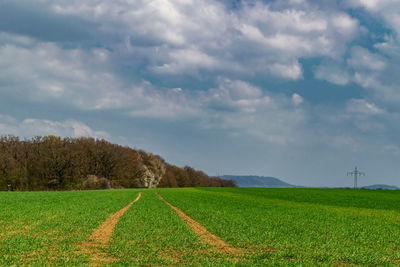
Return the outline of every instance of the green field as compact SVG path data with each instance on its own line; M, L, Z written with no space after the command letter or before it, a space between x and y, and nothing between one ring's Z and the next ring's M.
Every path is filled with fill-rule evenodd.
M348 265L371 266L400 266L400 191L343 190L339 189L265 189L243 188L185 188L181 189L156 189L168 202L177 207L212 233L243 252L235 256L217 251L197 235L167 204L160 200L153 190L135 189L99 191L47 192L0 192L0 266L37 265L83 265L98 264L116 266L126 265L149 266L172 266L179 265L202 266L322 266L341 266ZM111 240L108 244L99 248L101 255L109 261L94 262L90 252L83 250L81 244L90 240L91 233L110 216L134 200L141 191L143 196L127 210L115 227Z

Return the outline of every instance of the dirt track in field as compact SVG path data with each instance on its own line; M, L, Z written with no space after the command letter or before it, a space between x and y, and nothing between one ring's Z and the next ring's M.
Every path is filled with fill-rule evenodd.
M172 208L188 225L197 235L199 235L202 240L213 247L216 251L232 255L241 255L245 253L240 249L232 246L227 243L219 237L215 235L210 233L206 228L196 221L191 218L180 209L172 205L168 202L159 194L155 192L159 198Z
M108 243L111 237L113 230L118 222L120 218L133 204L134 203L140 199L141 195L141 193L139 193L136 199L125 207L120 210L112 215L105 221L100 225L100 227L94 230L90 238L94 242L104 244Z
M114 229L116 225L119 221L121 216L136 202L140 199L141 195L140 191L136 199L120 210L108 217L106 221L105 221L96 229L92 233L90 237L90 241L83 242L80 247L84 252L91 255L91 265L95 266L99 265L103 263L109 263L115 260L114 258L107 257L105 253L101 252L101 248L106 247L111 238Z

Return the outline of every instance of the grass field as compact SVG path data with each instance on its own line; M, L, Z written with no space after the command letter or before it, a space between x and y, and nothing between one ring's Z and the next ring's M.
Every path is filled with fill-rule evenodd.
M340 266L348 265L371 266L400 266L400 191L380 191L325 189L265 189L243 188L185 188L181 189L158 189L154 190L136 189L100 191L48 192L0 192L0 265L38 265L104 265L171 266L178 265L201 266L262 266ZM137 197L140 191L142 196L121 217L113 230L111 239L108 243L96 247L96 253L106 260L93 260L93 250L83 249L82 244L91 240L91 234L111 215L125 207ZM156 195L155 191L162 195L164 199L203 226L211 233L242 252L233 254L217 250L213 244L191 229L185 221L169 206Z
M33 264L42 265L49 263L57 265L74 264L83 264L88 263L88 256L76 252L76 245L88 238L93 230L110 215L129 203L137 194L138 190L120 190L118 191L86 191L64 192L0 192L0 265L4 266L13 265Z

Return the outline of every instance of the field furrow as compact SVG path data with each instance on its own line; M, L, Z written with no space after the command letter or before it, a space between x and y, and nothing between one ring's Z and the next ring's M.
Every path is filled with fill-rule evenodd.
M310 266L323 264L330 265L362 265L369 266L374 265L397 266L400 255L400 215L399 211L400 192L387 192L387 194L375 191L307 189L253 189L237 188L233 189L201 188L188 188L186 189L156 189L168 202L177 207L204 226L212 233L219 236L234 246L248 249L252 251L245 263L257 265L285 266L289 264ZM345 201L340 197L347 199L347 207Z
M97 228L93 231L90 237L90 241L84 241L80 247L82 251L90 256L91 264L93 266L97 266L103 263L109 263L114 261L115 259L106 255L101 249L107 246L110 240L115 227L119 221L121 216L123 216L128 209L136 202L140 199L141 195L140 191L136 199L120 210L113 214Z
M183 221L185 221L190 228L206 243L212 246L216 251L224 253L231 255L242 255L245 253L240 249L236 248L230 245L223 240L219 237L211 233L204 227L199 223L188 216L180 209L172 205L163 198L160 194L156 193L161 200L163 201L175 211Z
M149 190L143 189L61 192L0 192L0 266L20 266L24 265L45 266L88 266L92 265L111 266L344 266L399 266L400 256L400 192L384 191L308 189L192 188Z
M109 216L129 204L137 194L139 190L117 190L115 191L84 191L62 192L0 192L0 266L43 265L59 266L72 265L84 265L90 263L90 256L80 252L79 246L83 241L88 240L94 229L98 228Z
M222 265L229 266L233 264L231 256L221 252L215 251L213 247L203 242L195 232L179 217L177 213L160 200L151 190L145 190L142 195L141 201L135 203L134 209L129 209L121 219L115 230L108 249L108 254L117 259L113 264L120 266L174 266L181 265L204 266Z

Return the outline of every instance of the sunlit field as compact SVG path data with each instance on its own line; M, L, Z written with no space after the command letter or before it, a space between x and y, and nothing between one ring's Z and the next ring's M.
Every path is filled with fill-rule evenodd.
M298 266L335 265L400 266L400 191L341 190L337 189L265 189L243 188L184 188L180 189L139 189L61 192L0 192L0 265L128 265L167 266L179 265L208 266L219 265L228 266L237 265ZM142 196L118 219L112 231L111 239L93 248L86 243L95 244L92 233L113 214L125 207L137 197L140 191ZM234 253L218 250L214 244L200 235L165 202L159 198L156 192L172 205L201 225L210 233L235 248Z

